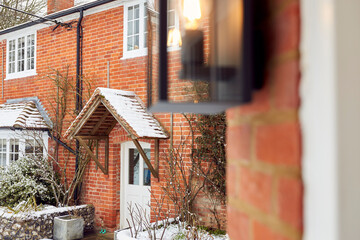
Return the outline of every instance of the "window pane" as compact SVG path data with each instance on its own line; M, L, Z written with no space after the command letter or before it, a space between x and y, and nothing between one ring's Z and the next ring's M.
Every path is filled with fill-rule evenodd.
M26 155L33 154L34 152L34 140L27 139L25 143L25 153Z
M9 54L8 52L9 58L9 63L8 67L9 69L9 73L14 73L15 71L15 40L10 40L9 43Z
M129 184L135 185L139 185L140 167L140 161L139 163L140 156L139 152L135 149L129 149Z
M134 21L134 33L137 34L139 33L139 20L135 20L137 21Z
M43 157L43 146L36 141L35 142L35 152L34 152L36 156L40 158Z
M151 184L151 173L146 163L144 161L144 169L143 171L144 175L143 179L144 177L143 185L146 186L150 186ZM144 149L144 151L149 160L150 160L150 149Z
M133 34L133 21L129 22L128 23L128 34L127 32L128 36L134 35Z
M18 39L18 48L24 48L25 46L25 38L23 37L19 38Z
M11 51L15 50L15 40L11 40L9 43L9 51Z
M17 65L18 69L17 70L18 72L26 70L25 69L25 37L20 37L22 38L18 38L18 63Z
M0 166L5 167L6 165L6 139L0 139Z
M168 13L168 24L169 28L170 26L174 26L175 24L175 12L173 11L169 12Z
M168 0L168 10L174 10L175 8L175 0Z
M133 18L133 6L132 6L128 8L128 20L132 20Z
M10 160L11 162L14 161L18 160L19 156L19 140L17 139L11 139L10 142Z
M139 35L135 35L134 40L134 49L139 49Z
M34 34L27 36L27 41L26 58L27 58L26 63L26 69L29 70L34 69L34 64L32 64L33 62L34 57L35 53L35 38Z
M135 5L134 8L135 14L134 18L137 19L138 19L140 15L139 10L139 5Z
M146 49L147 45L147 39L148 41L147 37L147 33L145 33L144 38L144 46Z
M15 63L10 63L9 66L9 73L14 73L15 71Z
M6 153L0 153L0 166L5 167L6 167Z
M30 54L31 52L30 56L33 57L35 56L35 48L33 45L30 50Z
M134 48L133 41L133 37L128 37L127 40L128 40L127 43L128 45L127 50L130 51L128 50L133 50Z

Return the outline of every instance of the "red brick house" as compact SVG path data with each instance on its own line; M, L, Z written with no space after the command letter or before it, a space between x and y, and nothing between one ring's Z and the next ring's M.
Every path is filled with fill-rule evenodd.
M25 23L0 32L0 45L3 51L2 62L2 104L34 97L45 107L51 119L51 97L54 92L54 86L47 76L55 69L62 71L68 71L74 85L79 74L91 77L92 96L88 104L84 99L76 100L76 94L70 97L69 104L74 109L82 110L78 105L83 105L84 109L73 123L74 118L69 115L64 119L64 131L69 128L66 135L73 139L77 138L81 145L83 137L94 139L94 135L104 137L99 139L99 156L91 155L96 161L90 161L85 173L80 199L80 203L92 203L96 210L97 223L110 230L126 226L127 205L129 201L141 203L145 208L148 202L155 204L153 198L162 198L161 186L166 179L164 159L158 156L172 145L178 145L182 140L181 136L190 134L187 123L181 114L151 114L146 111L145 104L150 96L148 88L147 75L149 71L147 67L147 19L146 8L148 3L144 0L131 0L121 1L99 0L76 6L70 1L49 1L47 18L64 24L58 24L42 20ZM168 49L173 58L170 68L172 79L171 98L183 98L186 94L183 83L178 81L177 72L179 68L179 46ZM205 224L216 225L215 221L206 205L196 204L201 219ZM169 15L173 22L169 24L169 29L179 27L178 19L173 10L169 8ZM218 209L221 215L222 226L225 227L225 206L219 205ZM72 174L75 170L75 157L71 156L68 169ZM49 149L50 155L54 150L54 142L49 139ZM150 159L152 165L146 165L142 159ZM117 103L122 103L121 110L117 109L118 105L114 104L114 98ZM131 105L131 110L125 114L125 107Z
M357 1L313 0L275 1L261 1L267 10L264 22L268 42L265 87L255 94L252 103L227 110L228 129L227 140L228 233L231 239L251 240L278 239L303 239L312 240L358 239L360 235L359 221L360 213L359 163L360 150L358 146L360 133L358 121L360 116L359 71L359 51L360 33L358 29L360 5ZM41 23L33 23L0 32L1 46L3 50L2 63L2 103L10 99L37 96L43 103L51 84L38 77L45 74L49 65L56 69L70 63L70 70L75 76L76 42L76 31L59 28L55 31ZM110 66L110 88L135 92L145 103L147 99L145 79L145 57L140 46L136 59L124 53L124 23L123 13L126 8L126 1L110 2L84 8L83 69L97 75L96 86L107 87L108 61ZM93 199L99 215L104 218L107 226L114 227L119 218L119 179L120 157L121 143L126 141L126 132L117 126L109 136L113 138L109 161L109 175L105 176L100 170L96 171L94 162L90 167L94 176L85 186L85 201ZM9 58L10 42L24 35L30 36L30 50L32 35L36 31L36 51L28 56L30 66L19 75L16 69L16 58ZM79 8L72 12L58 12L51 16L68 21L79 18ZM155 115L167 130L171 125L170 114ZM173 123L181 122L179 115L173 115ZM160 141L163 148L170 143ZM14 77L8 76L10 67ZM72 6L67 5L51 12ZM157 182L151 182L153 188ZM36 70L32 68L32 61Z

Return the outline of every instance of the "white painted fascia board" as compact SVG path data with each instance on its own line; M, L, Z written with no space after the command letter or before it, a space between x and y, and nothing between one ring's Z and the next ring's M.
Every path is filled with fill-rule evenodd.
M50 26L55 26L55 23L49 21L49 22L42 23L36 24L27 28L8 33L1 35L0 36L0 41L5 40L9 38L13 38L15 36L22 35L25 30L25 32L29 31L32 32L37 31L41 29L46 28ZM130 1L128 0L117 0L119 1L115 1L92 8L89 9L84 11L84 16L90 16L90 15L109 10L118 7L122 6L124 3ZM67 22L73 20L77 20L79 17L79 13L75 13L59 18L55 19L61 22Z

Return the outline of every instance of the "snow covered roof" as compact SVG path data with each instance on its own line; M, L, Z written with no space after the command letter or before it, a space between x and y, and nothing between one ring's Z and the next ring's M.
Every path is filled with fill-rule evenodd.
M18 128L47 129L48 127L45 122L44 119L36 105L36 103L32 101L25 101L27 102L13 103L8 103L0 105L0 128L13 127Z
M168 138L167 134L151 113L147 112L142 100L133 92L106 88L97 88L92 96L75 120L71 124L65 134L65 137L71 138L78 135L81 136L101 136L108 135L116 124L119 123L134 139L141 138Z

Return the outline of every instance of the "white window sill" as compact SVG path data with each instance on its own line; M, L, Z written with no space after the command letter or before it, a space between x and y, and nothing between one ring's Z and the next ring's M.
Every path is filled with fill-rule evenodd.
M20 78L28 77L32 76L36 76L37 75L36 70L30 70L32 71L16 72L18 73L7 74L5 79L3 80L10 80Z
M167 48L168 52L178 51L182 49L181 48L180 46L172 46Z
M148 51L147 47L146 49L141 49L130 51L124 51L123 53L123 57L119 59L121 59L122 60L134 58L140 57L147 56L148 52Z
M124 60L129 59L140 57L147 56L148 54L148 53L147 49L141 49L143 50L138 50L133 52L131 51L123 52L123 57L120 58L120 60ZM172 47L168 47L168 52L178 51L182 49L181 48L180 46L174 46Z

